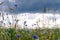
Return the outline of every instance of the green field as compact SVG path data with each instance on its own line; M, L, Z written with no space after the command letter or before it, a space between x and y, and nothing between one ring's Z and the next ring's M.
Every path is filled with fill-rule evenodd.
M60 29L59 28L53 29L47 29L49 28L41 29L33 29L35 30L31 29L18 29L11 28L7 29L0 29L0 40L60 40Z

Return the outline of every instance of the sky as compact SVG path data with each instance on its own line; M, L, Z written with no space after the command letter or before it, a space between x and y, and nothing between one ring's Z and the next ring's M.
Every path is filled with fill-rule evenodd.
M17 13L21 13L22 11L22 13L29 12L43 12L44 6L46 7L46 10L50 8L52 10L53 10L57 7L58 10L60 10L59 6L60 8L60 0L0 0L0 2L5 2L1 5L0 6L0 10L4 10L4 11L12 13L11 12ZM15 11L12 11L8 8L10 7Z
M10 14L13 13L14 14L14 13L17 14L17 18L19 18L19 19L24 19L24 22L25 20L28 21L27 24L29 24L29 27L31 24L35 23L36 20L41 17L41 19L43 19L43 22L44 22L44 18L41 17L43 14L41 13L42 15L40 15L39 13L44 11L43 9L44 9L44 7L46 7L46 10L50 8L51 10L55 11L54 9L57 8L58 11L60 11L60 0L0 0L0 11L4 11L4 12L10 13ZM60 21L60 18L59 19L60 15L58 17L57 21L56 20L57 24L59 24L60 25L59 21ZM9 17L11 21L13 23L14 20L13 20L11 15ZM22 16L16 13L25 13L25 14L22 14ZM7 22L9 19L6 19L6 21L4 22L9 23ZM22 22L23 20L22 20L21 23L19 22L19 24L22 24ZM33 13L36 13L36 14L33 14ZM24 15L26 14L27 16ZM2 5L1 3L3 3ZM27 14L25 12L27 12ZM30 12L32 12L31 14ZM37 14L36 12L38 12ZM49 14L47 16L49 16ZM37 16L37 15L39 15ZM0 19L1 20L1 18ZM25 19L25 18L27 18ZM32 22L34 22L32 23ZM30 13L30 14L29 13ZM18 15L19 15L19 16ZM6 17L6 16L5 16ZM45 20L46 21L46 20ZM51 24L52 24L52 23ZM40 25L41 26L41 25Z

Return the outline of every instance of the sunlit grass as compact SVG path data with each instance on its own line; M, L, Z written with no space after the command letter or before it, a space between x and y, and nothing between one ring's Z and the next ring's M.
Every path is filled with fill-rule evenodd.
M49 28L41 29L33 29L35 30L31 29L18 29L11 28L7 29L0 29L0 40L58 40L59 39L60 40L60 29L59 28L53 29L47 29Z

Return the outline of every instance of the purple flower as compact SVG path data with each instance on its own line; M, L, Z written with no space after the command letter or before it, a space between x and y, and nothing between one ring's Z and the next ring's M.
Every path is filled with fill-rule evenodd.
M31 25L34 26L36 26L36 24Z
M15 4L15 8L16 7L19 5Z
M19 20L16 20L17 23Z
M24 21L24 25L27 26L26 21Z
M27 26L26 24L25 26Z
M35 23L34 25L36 25Z
M24 26L26 23L26 21L24 21Z
M17 38L21 38L21 35L19 34L18 33Z
M34 40L35 39L38 39L38 36L37 35L33 35Z
M8 23L11 25L11 22Z
M8 15L8 14L9 13L5 14Z

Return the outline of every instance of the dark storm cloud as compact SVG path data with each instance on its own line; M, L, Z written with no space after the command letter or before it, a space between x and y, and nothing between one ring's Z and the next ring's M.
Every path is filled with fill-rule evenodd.
M39 12L43 11L44 5L48 8L54 9L57 5L57 9L58 8L60 7L60 0L15 0L15 2L12 2L11 0L11 2L7 0L3 0L5 1L4 5L1 6L0 7L1 10L2 6L4 6L4 8L8 11L7 5L8 6L13 7L15 13L19 12L17 13L22 12ZM15 4L17 4L17 7L15 7Z
M42 7L43 9L43 1L41 0L19 0L21 1L17 0L16 2L18 5L18 7L16 9L17 11L22 12L39 12Z
M16 7L17 12L39 12L43 11L44 6L45 4L47 8L49 8L54 9L56 5L58 8L60 4L59 2L60 0L16 0L16 2L18 6L17 9Z

